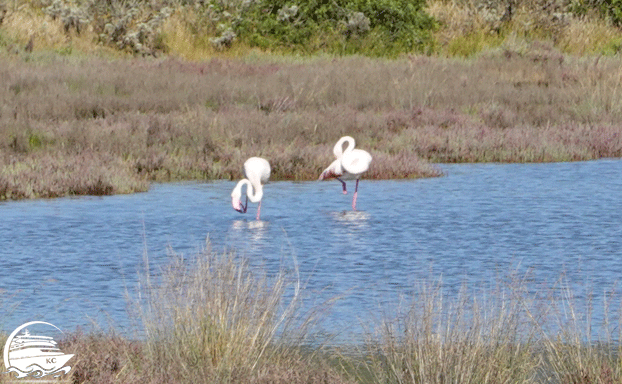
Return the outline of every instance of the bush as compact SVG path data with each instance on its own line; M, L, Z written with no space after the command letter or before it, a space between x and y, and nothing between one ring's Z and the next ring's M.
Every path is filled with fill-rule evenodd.
M575 14L584 15L593 9L597 10L601 15L612 22L615 26L620 27L622 26L622 0L579 0L572 3L572 9Z
M50 5L44 8L44 12L54 19L60 19L67 33L74 30L79 34L89 23L98 35L100 42L129 52L146 55L153 54L157 50L163 50L160 39L159 32L161 25L172 14L172 2L165 0L157 4L152 4L145 1L138 1L130 2L119 0L100 1L96 0L86 0L75 3L68 0L53 0Z
M432 43L431 33L436 27L436 22L422 10L426 2L419 0L338 0L334 1L318 0L295 4L285 0L261 0L254 2L247 2L241 13L241 17L233 21L233 28L239 38L252 46L274 49L283 48L295 51L304 51L323 49L333 53L359 53L377 55L394 55L401 52L422 51Z

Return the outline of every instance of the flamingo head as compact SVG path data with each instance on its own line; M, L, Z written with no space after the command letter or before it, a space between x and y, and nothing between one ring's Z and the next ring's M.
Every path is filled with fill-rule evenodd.
M241 197L241 191L240 184L238 184L231 194L231 199L233 209L241 213L245 213L246 211L246 207L242 204Z
M232 197L232 208L241 213L246 213L246 210L241 201L239 198Z
M323 180L325 179L338 177L342 176L343 172L342 166L341 163L341 159L339 158L331 163L320 175L318 179L319 180Z
M329 169L324 170L319 177L318 180L319 181L330 178L333 178L338 176L340 176L333 171L335 170Z

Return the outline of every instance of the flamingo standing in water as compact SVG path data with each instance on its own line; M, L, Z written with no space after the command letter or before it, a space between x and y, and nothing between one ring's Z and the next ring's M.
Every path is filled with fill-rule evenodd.
M331 163L329 167L325 169L319 177L319 181L328 178L335 178L341 182L343 187L343 194L347 194L346 184L344 180L352 180L356 179L356 185L352 205L353 210L356 210L356 203L359 180L362 174L367 171L372 160L371 155L366 151L359 149L354 149L355 141L351 136L343 136L336 144L333 149L336 160ZM343 147L343 142L348 143L344 151Z
M244 164L244 172L245 178L239 181L231 193L232 203L232 207L237 211L241 213L246 213L249 199L254 203L259 202L256 219L259 220L260 216L261 202L263 195L263 185L268 182L270 175L270 166L267 160L257 157L250 157ZM245 184L247 188L246 202L243 206L241 200L242 188Z

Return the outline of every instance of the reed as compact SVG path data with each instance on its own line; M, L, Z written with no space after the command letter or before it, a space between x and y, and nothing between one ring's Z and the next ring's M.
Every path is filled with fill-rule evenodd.
M249 261L230 252L218 253L211 251L208 246L189 260L180 255L172 254L173 262L154 277L154 271L146 271L142 280L136 310L143 323L145 337L142 360L138 369L157 382L197 383L256 382L310 382L322 377L337 377L327 365L316 359L317 347L306 347L314 342L311 331L317 314L304 312L301 307L304 291L297 273L297 267L282 268L272 276L262 268L251 268Z
M367 343L368 351L367 375L372 379L367 382L387 383L535 383L539 358L535 348L538 342L532 324L525 322L526 316L523 308L528 299L516 291L517 287L507 290L502 289L495 292L467 293L466 285L457 295L448 297L441 284L425 284L415 290L407 301L391 315L385 316L374 329L375 335L369 334Z
M540 369L542 377L554 382L583 384L592 383L616 383L622 381L622 353L621 308L615 286L605 291L600 299L602 308L595 307L596 295L588 289L580 306L575 296L576 292L569 288L569 281L561 280L556 300L551 300L549 305L539 317L548 321L539 321L540 345L543 361ZM597 322L593 315L596 310L603 312L603 318Z

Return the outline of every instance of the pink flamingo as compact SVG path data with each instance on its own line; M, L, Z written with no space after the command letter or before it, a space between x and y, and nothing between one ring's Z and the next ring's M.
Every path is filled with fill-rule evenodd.
M352 180L356 179L356 185L352 205L353 210L356 210L356 203L359 180L362 174L367 171L372 160L371 155L366 151L359 149L354 149L355 141L351 136L343 136L336 144L333 149L336 160L331 163L329 167L325 169L319 177L320 180L334 177L342 183L343 189L343 194L347 194L346 184L344 180ZM344 151L343 147L343 142L348 143Z
M263 184L267 183L269 179L271 170L268 161L262 158L256 157L250 157L244 164L244 172L245 178L239 181L231 193L232 203L232 207L237 211L241 213L247 213L248 200L254 203L259 202L256 219L259 220L260 216L261 202L263 195ZM247 188L246 202L243 206L241 200L242 188L245 184Z

